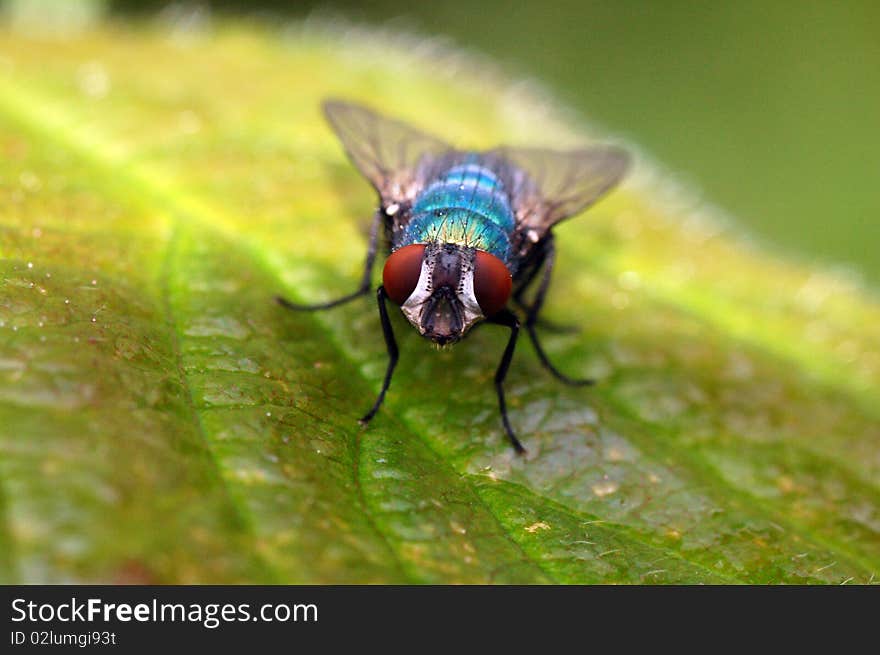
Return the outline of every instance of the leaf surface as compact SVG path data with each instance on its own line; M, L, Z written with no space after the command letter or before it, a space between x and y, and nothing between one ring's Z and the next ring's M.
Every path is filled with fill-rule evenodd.
M503 437L491 380L507 336L493 326L480 329L453 350L434 351L395 314L402 359L385 405L367 430L356 424L379 387L386 360L375 305L367 300L321 314L288 313L271 301L277 292L304 303L330 299L355 288L365 248L364 228L375 199L321 119L318 102L327 95L360 99L459 144L487 147L500 142L557 146L597 138L537 96L450 53L421 54L373 36L291 26L281 33L227 23L206 34L111 23L60 40L0 30L0 582L178 582L819 583L872 582L880 564L880 309L876 297L844 278L778 256L745 240L674 190L644 159L623 189L557 231L561 254L547 310L549 319L583 326L577 334L546 334L545 347L566 372L601 380L593 390L563 388L546 373L523 340L507 382L511 417L530 453L516 458Z

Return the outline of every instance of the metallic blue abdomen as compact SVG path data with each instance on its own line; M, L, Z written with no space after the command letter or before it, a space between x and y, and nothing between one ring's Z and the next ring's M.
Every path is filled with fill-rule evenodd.
M401 245L432 242L452 243L487 251L509 265L511 252L510 237L514 229L515 220L506 191L497 176L490 170L479 163L479 159L475 155L471 160L453 167L437 179L427 185L412 207L412 216L405 228Z

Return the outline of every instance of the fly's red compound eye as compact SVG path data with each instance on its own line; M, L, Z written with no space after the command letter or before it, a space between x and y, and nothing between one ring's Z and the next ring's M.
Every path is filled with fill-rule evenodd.
M398 304L403 304L416 288L420 276L425 247L425 244L411 244L392 253L386 261L383 271L383 284L389 297Z
M490 253L478 250L476 253L473 280L475 297L486 317L490 317L503 309L510 295L512 286L512 279L509 271L502 261Z

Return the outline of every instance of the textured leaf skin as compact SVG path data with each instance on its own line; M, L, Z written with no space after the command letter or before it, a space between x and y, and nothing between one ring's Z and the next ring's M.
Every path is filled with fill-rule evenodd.
M355 422L377 391L386 360L374 304L369 300L317 315L287 313L270 300L278 292L301 302L317 302L354 289L365 245L362 229L375 200L319 117L319 100L332 94L370 103L459 144L487 147L499 142L556 146L584 142L585 132L534 95L506 90L502 79L478 74L480 63L436 55L419 60L402 44L293 27L279 34L222 23L211 34L183 34L148 26L104 26L60 40L0 32L0 582L465 582L831 583L875 581L880 564L880 306L874 296L842 278L770 254L706 218L641 162L628 185L557 232L561 253L547 317L584 326L580 333L546 336L547 348L567 372L601 379L595 390L567 389L551 380L523 341L508 379L511 416L530 452L516 458L501 430L490 380L506 336L487 326L450 351L435 352L396 316L403 357L385 406L367 431Z

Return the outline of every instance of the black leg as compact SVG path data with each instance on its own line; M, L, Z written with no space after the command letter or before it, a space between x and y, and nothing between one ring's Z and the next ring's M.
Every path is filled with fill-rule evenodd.
M547 239L536 256L534 261L528 267L525 278L513 292L512 298L518 307L527 312L531 306L525 301L524 296L526 292L530 287L541 271L544 262L546 258L547 249L553 247L552 236L548 235Z
M555 367L550 361L539 341L536 330L536 326L538 322L538 315L544 303L547 291L548 290L555 261L555 248L551 240L546 246L539 265L543 264L544 273L534 299L530 306L526 307L526 314L525 327L535 350L543 366L549 370L557 379L566 384L574 386L586 386L594 384L595 380L587 379L574 379L564 374Z
M534 326L548 332L556 334L574 334L580 332L580 328L573 325L562 324L551 321L536 315ZM519 298L514 297L514 301L518 307L528 315L532 307Z
M565 384L572 386L590 386L595 384L595 380L583 378L584 379L571 378L560 371L550 362L539 341L533 324L526 323L526 329L537 354L543 366L549 370L554 377Z
M383 286L379 286L377 290L377 299L380 318L389 358L385 376L381 390L372 407L367 414L363 416L359 421L363 424L368 423L374 416L383 402L386 393L390 385L391 379L398 360L399 353L392 327L388 314L386 304L387 295Z
M373 220L369 238L367 254L361 281L357 290L352 293L328 302L309 305L294 303L280 296L276 296L276 301L282 306L295 311L312 311L328 309L338 306L365 295L369 292L371 281L371 274L377 251L379 228L383 221L383 213L378 211Z
M519 454L524 454L526 450L516 436L510 424L507 412L503 386L515 349L520 327L519 321L513 313L506 309L492 317L490 322L508 327L511 331L510 337L495 375L494 382L497 394L503 423L507 436L515 450Z
M552 235L547 237L545 244L528 270L527 276L514 292L512 298L516 305L528 315L532 308L524 298L524 296L540 272L546 259L548 250L553 251ZM553 333L575 333L579 331L578 327L574 326L558 324L536 316L534 322L536 326Z

